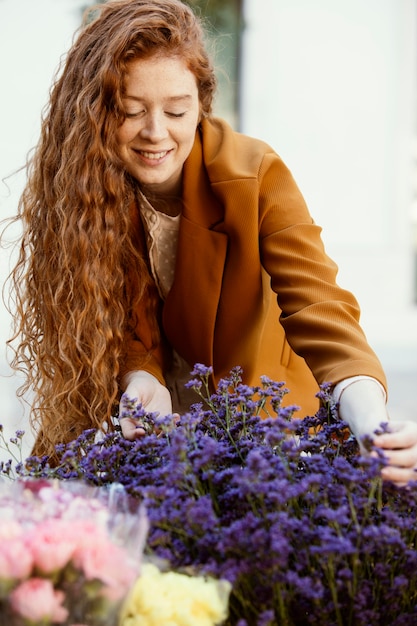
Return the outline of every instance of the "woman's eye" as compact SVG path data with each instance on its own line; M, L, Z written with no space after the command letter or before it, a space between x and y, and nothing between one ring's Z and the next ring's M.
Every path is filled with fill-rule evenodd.
M125 114L126 118L130 119L131 118L135 118L140 116L143 112L144 111L138 111L134 112L126 112Z
M182 118L185 114L185 112L178 113L168 112L166 114L171 117L176 118Z

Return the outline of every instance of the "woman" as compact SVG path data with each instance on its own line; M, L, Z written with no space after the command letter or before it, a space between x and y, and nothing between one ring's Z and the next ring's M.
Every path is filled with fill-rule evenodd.
M13 365L27 373L27 386L34 388L33 420L40 428L34 452L52 454L56 443L72 440L85 428L107 425L122 392L142 403L146 410L168 414L185 410L194 399L183 387L195 362L213 366L213 385L234 366L242 366L246 384L258 384L260 374L285 381L290 390L289 402L299 404L302 416L316 410L317 383L332 382L342 415L358 438L372 433L387 419L384 371L359 326L359 308L354 297L336 284L337 268L324 252L319 227L315 225L290 174L278 155L265 143L235 133L224 121L212 118L215 78L198 19L181 0L118 0L101 5L80 32L53 87L38 146L32 160L19 211L24 231L19 261L13 273L17 310L15 338L20 338ZM390 461L384 476L401 484L411 480L417 460L417 427L409 421L397 426L397 432L375 437L375 443L387 449ZM145 433L131 417L121 419L122 434L131 439Z

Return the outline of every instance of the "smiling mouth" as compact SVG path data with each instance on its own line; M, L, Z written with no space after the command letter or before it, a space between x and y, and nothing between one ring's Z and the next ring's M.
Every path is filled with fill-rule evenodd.
M163 159L170 151L171 150L167 150L158 152L150 152L142 150L135 150L136 153L140 156L148 160L155 160L155 161Z

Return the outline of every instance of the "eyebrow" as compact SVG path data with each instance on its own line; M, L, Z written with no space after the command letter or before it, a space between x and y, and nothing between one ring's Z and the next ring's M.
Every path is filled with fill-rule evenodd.
M168 102L187 101L191 100L192 96L188 94L184 94L182 95L172 96L164 99L164 101ZM129 99L142 102L145 98L141 97L128 94L126 94L123 96L125 99Z

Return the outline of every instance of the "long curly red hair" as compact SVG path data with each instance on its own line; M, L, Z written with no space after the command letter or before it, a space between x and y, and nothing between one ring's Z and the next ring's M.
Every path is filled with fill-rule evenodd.
M90 9L51 90L49 104L42 121L40 141L29 162L27 183L20 200L17 217L23 228L18 260L10 276L15 328L10 343L14 351L12 366L25 374L25 381L19 392L22 396L32 389L31 420L38 434L34 452L53 456L55 444L72 440L87 428L111 426L110 418L119 398L120 370L133 309L146 294L150 280L146 262L135 245L130 228L130 207L135 201L135 183L126 172L118 152L116 130L125 120L122 101L124 79L130 61L157 53L181 56L196 77L203 116L210 115L216 81L206 46L201 21L188 6L179 0L114 0ZM127 279L133 270L137 279L133 282Z

